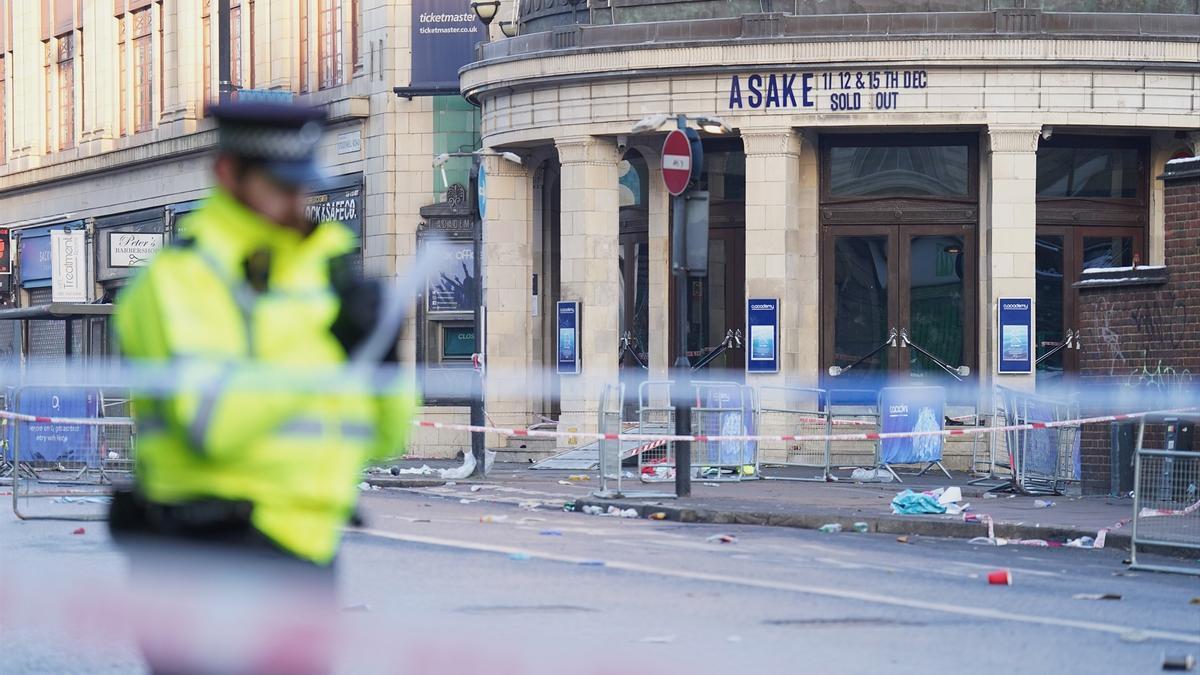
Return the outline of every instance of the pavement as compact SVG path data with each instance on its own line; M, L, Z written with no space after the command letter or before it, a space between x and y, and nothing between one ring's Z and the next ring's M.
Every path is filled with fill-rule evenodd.
M644 484L634 479L623 480L624 498L597 498L600 486L596 472L530 470L526 464L496 464L487 478L445 481L408 477L372 476L366 480L382 487L421 489L431 494L477 500L518 503L536 501L555 506L570 504L577 510L590 506L636 509L641 517L660 512L673 522L759 525L814 529L833 522L851 530L855 523L866 522L870 532L965 538L987 536L987 524L964 522L962 516L940 515L892 515L890 504L893 497L905 488L919 492L958 485L972 513L991 516L997 537L1020 540L1047 540L1052 546L1083 536L1095 537L1100 529L1108 529L1106 547L1129 549L1128 519L1132 517L1133 504L1130 498L1110 497L998 495L987 497L987 486L969 486L971 476L954 472L949 480L942 475L902 476L903 483L814 482L781 480L748 480L737 482L694 481L691 498L638 498L637 492L673 492L673 482ZM425 464L438 469L455 466L452 462L423 462L415 460L400 464L404 469ZM1053 507L1038 507L1037 501L1053 501Z
M1127 571L1120 550L973 546L960 539L915 536L900 544L895 536L723 524L696 524L591 516L537 505L535 485L461 484L364 492L362 506L370 527L348 532L339 559L341 621L338 673L468 673L682 675L814 672L916 674L1031 671L1061 673L1159 673L1166 658L1200 656L1200 593L1194 577ZM143 674L125 603L124 561L100 524L18 520L0 515L0 672L39 674ZM226 609L211 615L236 627L242 644L264 639L267 631ZM1011 572L1012 586L989 585L986 578L993 569ZM88 512L96 503L57 504L61 512ZM172 613L185 640L195 625Z

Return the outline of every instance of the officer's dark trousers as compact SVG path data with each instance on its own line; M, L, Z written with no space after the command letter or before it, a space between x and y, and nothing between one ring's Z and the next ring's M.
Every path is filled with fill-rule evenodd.
M125 550L130 560L131 611L138 640L151 672L157 675L317 675L331 672L334 626L337 610L335 569L298 558L277 545L250 524L248 505L207 501L190 510L185 507L162 507L144 502L135 495L119 493L109 516L114 538Z

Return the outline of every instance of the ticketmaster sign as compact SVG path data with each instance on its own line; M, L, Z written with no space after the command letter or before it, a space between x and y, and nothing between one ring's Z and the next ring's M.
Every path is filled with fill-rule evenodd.
M410 86L416 88L438 87L457 90L459 83L457 70L473 60L474 45L483 39L482 26L465 1L429 0L414 0L412 6L412 74Z

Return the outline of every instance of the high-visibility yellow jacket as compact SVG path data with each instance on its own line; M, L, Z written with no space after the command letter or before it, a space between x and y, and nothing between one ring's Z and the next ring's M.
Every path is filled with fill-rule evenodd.
M253 502L252 523L258 530L295 555L323 564L334 558L343 527L353 511L362 464L368 458L400 455L417 405L416 394L399 382L382 392L368 390L366 379L340 370L336 386L320 387L286 380L336 369L347 362L346 350L330 333L340 302L330 283L330 261L355 249L354 235L340 223L324 222L306 237L266 221L220 190L181 222L181 235L188 244L166 247L133 279L118 299L113 321L122 353L134 363L176 368L179 375L174 393L137 396L133 410L139 424L136 469L139 488L151 502L176 504L206 497ZM266 288L258 292L246 281L245 260L265 253L270 258Z

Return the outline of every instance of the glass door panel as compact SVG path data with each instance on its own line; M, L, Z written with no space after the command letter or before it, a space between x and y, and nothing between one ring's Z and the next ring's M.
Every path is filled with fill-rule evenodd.
M965 261L968 255L967 243L963 236L937 234L914 236L908 238L907 315L906 325L910 341L922 349L908 348L908 371L915 384L940 385L955 381L931 356L954 369L966 364L967 329L969 322Z
M1052 351L1063 342L1067 328L1064 324L1065 282L1067 274L1066 250L1064 246L1064 235L1037 235L1035 264L1036 270L1036 353L1039 358ZM1060 378L1064 371L1064 351L1060 350L1037 365L1038 382Z
M890 251L893 241L888 234L863 236L834 236L832 244L832 296L827 302L832 314L832 332L830 365L842 367L854 366L842 375L838 386L853 387L853 382L861 382L864 387L871 387L883 379L891 365L891 348L885 348L860 361L886 341L894 324L893 299L889 294L894 285L889 277L893 274L894 257Z

